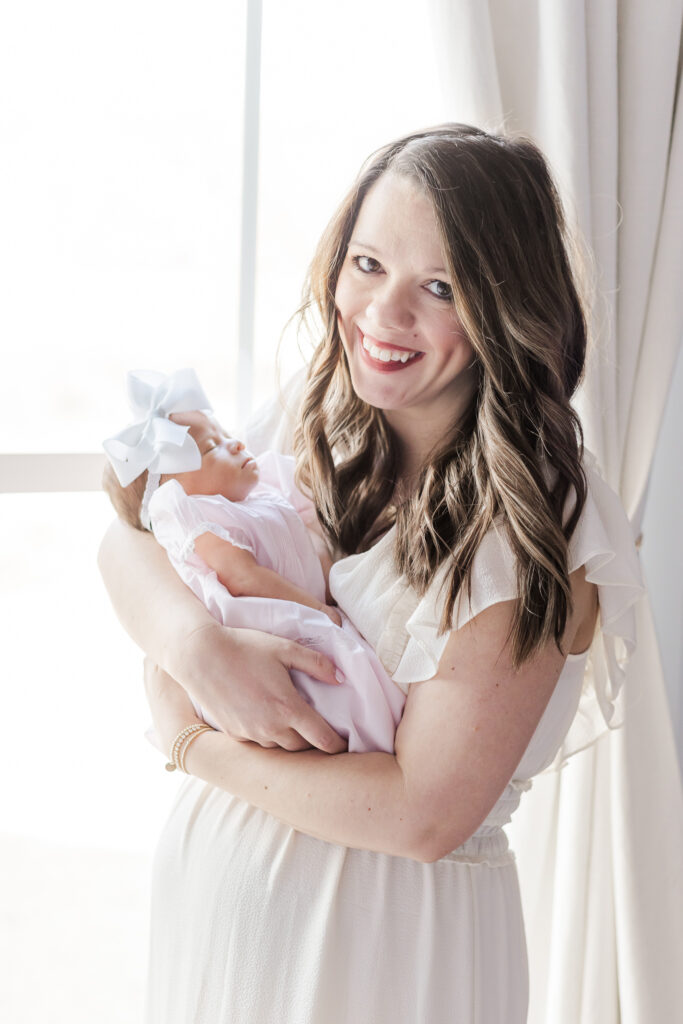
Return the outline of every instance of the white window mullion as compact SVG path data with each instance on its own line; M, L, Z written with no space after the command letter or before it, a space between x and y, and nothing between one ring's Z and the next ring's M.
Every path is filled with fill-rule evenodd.
M257 238L260 100L262 0L248 0L247 11L244 109L242 207L238 328L239 341L237 383L237 422L245 423L251 410L253 386L256 250Z
M27 453L13 454L0 454L0 493L97 491L101 489L101 482L104 463L104 455L97 453L51 453L47 454Z

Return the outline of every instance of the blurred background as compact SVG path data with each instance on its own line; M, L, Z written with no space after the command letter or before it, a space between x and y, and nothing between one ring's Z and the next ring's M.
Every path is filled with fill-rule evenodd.
M4 356L0 384L0 494L3 739L0 749L2 800L0 851L0 1018L10 1022L141 1022L146 950L148 876L154 844L179 782L143 738L147 715L141 687L141 655L117 625L95 568L97 546L113 514L92 476L101 440L126 424L125 373L136 366L168 371L194 365L223 423L234 425L277 390L277 352L284 382L306 357L290 324L317 239L367 154L396 135L425 125L468 118L436 61L429 6L398 0L329 4L305 0L251 2L208 0L134 0L105 5L78 0L26 0L0 13L0 342ZM677 522L683 488L678 470L683 402L683 370L679 360L657 449L644 528L643 560L650 584L672 714L681 750L683 656L681 643L683 558ZM254 297L240 272L255 251ZM54 474L64 472L78 483L60 492Z

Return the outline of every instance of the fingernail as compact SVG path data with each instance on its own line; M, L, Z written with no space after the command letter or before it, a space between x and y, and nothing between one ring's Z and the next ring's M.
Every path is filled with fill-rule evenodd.
M345 683L346 679L342 672L338 669L335 672L335 677L338 683L340 684Z

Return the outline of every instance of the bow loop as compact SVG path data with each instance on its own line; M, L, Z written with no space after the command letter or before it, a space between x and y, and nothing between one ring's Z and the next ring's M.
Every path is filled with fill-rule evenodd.
M126 487L146 470L155 474L187 472L198 469L201 464L201 454L187 427L173 422L168 417L173 413L211 408L194 370L185 369L168 376L154 371L139 370L130 372L127 379L128 401L137 420L103 443L104 449L121 485Z

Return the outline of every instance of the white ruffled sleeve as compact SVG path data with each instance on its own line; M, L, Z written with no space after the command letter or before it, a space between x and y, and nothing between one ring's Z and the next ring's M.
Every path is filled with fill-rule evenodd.
M589 746L607 730L623 725L623 685L628 661L636 647L636 605L644 591L641 569L631 527L620 500L600 475L595 458L587 452L584 461L588 485L588 500L570 543L570 570L585 566L586 579L597 585L600 609L598 626L589 651L577 713L551 768L561 767L571 755Z
M172 560L179 563L198 557L194 553L194 542L198 536L210 532L236 546L255 554L253 545L247 531L230 518L230 502L220 496L193 495L188 496L179 482L172 479L163 484L152 496L149 506L152 529L155 537L167 551Z
M600 610L599 621L587 660L577 713L558 755L558 763L592 743L608 728L618 727L623 719L620 694L625 674L625 666L635 647L635 605L643 592L641 571L630 525L619 499L598 473L594 458L587 452L584 461L588 487L586 503L569 545L569 568L571 572L584 565L587 579L598 586ZM459 629L488 606L517 597L515 560L504 530L492 529L485 537L475 557L472 574L471 601L465 592L459 595L455 608L454 628ZM441 590L447 574L444 566L406 621L408 639L393 678L400 685L431 679L436 673L448 634L438 635L444 597Z
M454 612L453 629L459 629L490 605L515 598L517 594L515 559L504 532L494 527L485 536L474 558L471 580L471 601L465 592L458 596ZM409 638L393 679L400 684L423 681L435 676L449 634L438 635L445 597L443 590L449 567L443 566L437 573L435 579L406 622L406 628Z

